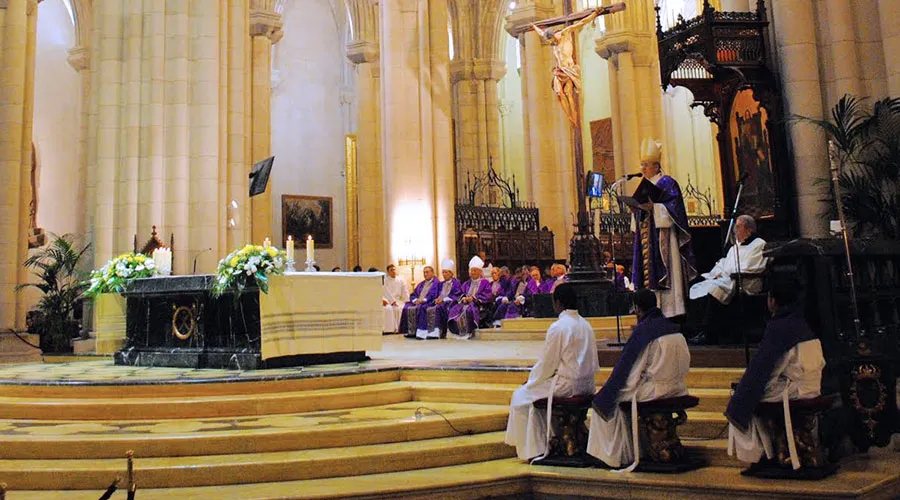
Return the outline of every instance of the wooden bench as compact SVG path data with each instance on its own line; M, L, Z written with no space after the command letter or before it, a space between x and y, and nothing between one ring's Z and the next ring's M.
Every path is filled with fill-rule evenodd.
M591 406L594 394L569 397L554 397L552 402L551 417L549 424L551 428L551 436L549 446L549 452L546 458L533 461L533 465L547 465L573 467L591 467L595 462L586 452L588 437L588 430L586 424L587 411ZM547 406L547 398L538 400L533 403L536 410L546 412Z
M828 461L826 451L820 442L818 421L821 414L834 406L837 395L829 395L806 399L790 400L789 407L795 444L801 467L797 470L793 469L791 461L782 402L762 402L757 405L754 414L761 419L771 438L775 456L771 460L766 458L742 471L741 475L775 479L822 479L835 473L839 466Z
M689 395L685 395L637 403L640 451L635 449L635 453L643 453L636 471L648 472L676 473L690 471L704 466L708 463L700 458L688 456L677 433L677 427L687 421L686 410L695 407L699 404L699 398ZM619 402L619 409L630 416L631 410L631 401Z

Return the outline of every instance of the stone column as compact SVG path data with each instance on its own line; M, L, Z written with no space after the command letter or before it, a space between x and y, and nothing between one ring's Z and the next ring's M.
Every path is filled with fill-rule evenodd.
M88 183L87 154L87 138L89 114L90 84L89 58L90 53L88 48L78 45L68 51L67 61L71 67L77 71L81 78L82 101L79 122L79 154L77 162L79 184L78 188L86 193L82 200L82 206L72 207L79 212L80 216L76 229L76 233L85 234L89 226L88 215L88 205L87 187ZM91 241L88 236L87 241Z
M880 22L885 64L887 71L888 95L892 97L900 97L900 26L897 21L900 17L900 3L895 0L878 0L878 15Z
M252 147L251 162L257 162L271 155L271 47L283 36L282 27L283 23L281 14L275 12L275 0L250 0L250 31L252 39ZM265 238L271 236L273 227L271 189L267 189L264 193L251 199L251 213L252 241L258 244Z
M818 68L818 53L815 30L815 18L812 0L792 0L788 2L772 2L774 25L781 70L781 77L787 116L797 114L816 119L823 118L823 97ZM817 237L826 235L826 222L819 217L826 207L822 200L827 194L827 188L816 180L829 177L827 151L823 133L816 127L806 124L793 124L789 129L794 165L799 228L801 237Z
M575 200L571 189L567 188L574 182L574 172L571 157L572 140L567 121L551 88L553 61L550 47L529 26L534 22L562 14L560 2L555 3L544 0L527 0L520 3L507 18L506 30L522 44L522 65L523 99L528 166L531 176L530 182L534 202L540 210L541 224L554 232L554 251L557 259L567 259L572 228L569 215L575 211Z
M450 89L449 39L446 27L448 23L448 0L428 0L429 54L431 94L431 135L429 139L432 145L433 179L433 193L435 221L435 256L437 260L454 256L456 249L455 212L455 196L452 136L452 109ZM458 262L467 256L456 256ZM495 79L494 84L494 97L497 89ZM490 91L487 99L490 101Z
M385 228L383 179L381 157L380 125L381 99L379 57L379 11L375 0L347 0L347 6L353 28L353 38L347 45L347 58L356 65L356 102L357 146L358 212L357 227L360 262L370 263L379 267L387 265L385 250Z
M825 7L829 21L828 28L831 38L830 48L834 75L833 89L834 93L832 97L835 103L845 94L862 96L862 87L860 81L860 72L859 59L856 49L856 37L853 20L853 8L850 0L824 0Z
M27 37L28 31L27 0L8 0L2 10L2 73L0 77L0 128L3 132L0 136L0 236L0 324L0 329L16 328L23 318L18 318L17 296L13 288L19 283L17 271L21 264L20 257L26 246L25 240L21 239L21 205L27 205L28 199L22 196L23 167L22 148L24 140L24 117L26 94Z
M430 162L424 165L423 137L428 136L423 130L420 110L424 108L422 100L422 70L427 58L421 45L418 6L416 0L399 0L379 3L381 18L380 59L382 102L381 125L382 163L384 167L385 215L387 234L387 255L391 262L410 256L425 257L429 264L436 264L436 252L434 241L434 219L432 197L432 171Z

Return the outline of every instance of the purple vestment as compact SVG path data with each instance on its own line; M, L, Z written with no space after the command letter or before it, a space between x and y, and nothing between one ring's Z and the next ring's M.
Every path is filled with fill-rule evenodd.
M465 293L464 297L471 297L475 299L472 302L463 304L459 301L453 304L449 312L448 328L455 334L460 335L471 335L478 328L484 308L491 302L491 289L490 282L482 278L475 280L470 280L463 284L462 288Z
M414 333L419 327L424 328L426 319L425 310L437 297L440 292L440 283L435 277L430 280L424 280L418 284L410 296L410 300L404 305L399 326L399 332L404 334L409 333ZM416 304L417 298L423 298L426 300L421 304Z
M426 318L423 329L432 332L439 330L442 336L446 334L447 324L450 309L463 295L463 288L455 277L448 280L441 282L438 287L438 293L434 299L427 308Z
M512 319L527 316L530 312L527 307L530 302L531 296L538 292L536 283L529 277L526 282L520 281L513 281L508 288L508 292L505 296L509 303L499 303L494 316L494 320ZM525 302L522 305L515 302L516 298L521 296L525 298Z
M659 236L652 213L640 211L634 242L632 279L635 289L646 288L653 290L668 290L672 285L667 265L661 254ZM672 230L676 231L679 244L679 256L682 260L682 270L686 283L693 279L697 274L684 201L679 184L671 177L664 174L655 185L663 191L661 198L650 201L664 205L674 223ZM648 252L644 254L644 246L647 246ZM647 273L645 277L645 267L649 268Z

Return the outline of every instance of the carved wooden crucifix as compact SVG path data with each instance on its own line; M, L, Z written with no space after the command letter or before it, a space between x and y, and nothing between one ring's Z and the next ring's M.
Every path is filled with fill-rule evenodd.
M577 37L582 27L600 16L618 12L625 9L624 2L604 7L590 9L577 13L573 13L574 0L563 0L564 15L533 23L532 28L540 34L544 40L552 45L556 65L553 69L553 88L572 128L577 197L579 214L578 218L579 232L583 231L582 226L587 224L587 210L585 197L584 158L580 113L581 109L580 94L582 87L581 71L577 53ZM564 26L555 32L549 29L558 26Z

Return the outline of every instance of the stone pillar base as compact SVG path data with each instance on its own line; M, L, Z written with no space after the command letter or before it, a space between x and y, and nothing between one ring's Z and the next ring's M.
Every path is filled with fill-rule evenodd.
M41 352L39 348L35 348L22 341L22 339L36 346L39 345L40 339L39 335L35 334L20 333L21 339L12 333L0 333L0 364L41 362Z

